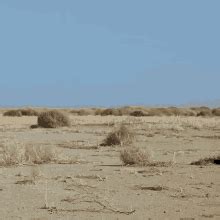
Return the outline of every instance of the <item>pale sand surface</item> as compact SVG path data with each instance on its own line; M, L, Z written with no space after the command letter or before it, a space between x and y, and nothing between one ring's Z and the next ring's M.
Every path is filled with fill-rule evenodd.
M37 124L37 117L4 117L0 114L0 134L1 142L15 144L19 146L30 145L36 145L49 146L57 150L59 154L69 158L76 158L79 162L75 164L62 164L24 165L9 167L0 167L0 219L33 219L37 220L56 219L82 219L107 220L126 219L134 220L157 219L220 219L220 170L218 165L200 166L189 165L189 163L207 156L220 154L220 118L180 117L146 117L136 118L124 116L71 116L72 127L68 128L47 129L39 128L30 130L30 125ZM98 146L110 131L117 127L122 121L137 134L134 144L150 152L153 160L160 161L174 161L174 165L167 167L129 167L123 166L119 156L121 147L102 147ZM16 182L35 178L33 182L22 184L16 184ZM159 187L157 191L153 190L146 187ZM47 208L43 208L46 202Z

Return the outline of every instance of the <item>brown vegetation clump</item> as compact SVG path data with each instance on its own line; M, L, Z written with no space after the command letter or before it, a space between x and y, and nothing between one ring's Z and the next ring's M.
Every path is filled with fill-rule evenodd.
M22 114L22 116L38 116L39 114L36 110L32 109L22 109L20 110Z
M168 107L167 109L171 116L196 116L196 112L195 112L192 110L188 108L182 108L172 107Z
M196 109L197 113L197 116L204 116L202 117L208 116L206 117L210 116L208 117L212 116L212 110L210 108L206 107L198 107L200 108Z
M7 144L3 144L0 146L1 150L0 159L0 166L12 166L20 164L22 161L22 154L21 150L16 143L10 143L8 142Z
M194 112L195 116L211 116L210 113L211 113L211 109L205 106L200 106L202 107L191 107L190 110Z
M68 116L61 112L55 110L51 110L51 111L42 112L38 117L38 126L40 127L49 128L66 127L70 126L70 118L69 120Z
M32 163L35 164L42 164L49 163L53 162L57 160L57 153L51 148L53 147L45 146L47 147L39 146L25 146L24 158L26 162Z
M103 116L111 115L118 116L122 116L123 114L121 110L120 109L108 108L110 109L105 109L100 112L100 115Z
M220 108L215 108L217 109L213 109L212 112L213 116L220 116Z
M22 116L22 112L19 110L8 110L10 111L6 111L3 115L4 116L20 117Z
M146 115L143 111L139 110L137 110L132 112L131 111L130 116L139 117L146 116Z
M72 114L82 116L94 115L95 113L96 112L92 109L87 108L89 109L84 108L86 109L73 109L69 112Z
M192 162L191 165L201 165L201 166L213 164L219 165L220 163L220 155L216 155L218 156L208 157L204 158L197 161Z
M51 147L45 146L47 147L41 146L24 146L21 144L10 142L12 143L3 144L0 146L1 150L0 157L0 166L8 167L11 166L26 164L39 164L55 162L57 159L57 154L55 150Z
M102 146L111 146L118 145L131 144L133 140L134 136L134 135L126 126L122 125L121 125L119 129L110 133L106 138L104 141L101 145Z
M11 110L7 111L2 115L7 116L14 116L18 117L25 116L38 116L38 112L36 110L32 109L17 109L15 110Z
M150 154L147 152L137 147L130 147L123 149L120 153L120 158L124 164L125 165L131 165L146 166L151 164L150 161Z
M30 129L37 129L39 126L36 124L32 125L31 124Z

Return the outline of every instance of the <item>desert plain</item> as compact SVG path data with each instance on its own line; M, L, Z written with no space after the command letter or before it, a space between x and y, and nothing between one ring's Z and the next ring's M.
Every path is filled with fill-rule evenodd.
M30 125L37 125L37 116L27 116L17 117L3 116L3 110L1 110L0 121L0 160L8 163L0 162L0 219L10 219L55 220L62 219L69 220L74 219L113 220L180 219L184 220L199 219L220 219L220 174L219 165L213 163L193 165L191 163L207 157L212 157L220 154L220 117L174 116L126 116L74 115L68 112L71 123L70 127L52 128L39 128L31 129ZM129 147L137 147L149 154L149 160L153 161L155 165L146 166L136 165L125 165L120 158L121 150L127 148L126 144L114 146L102 146L103 141L109 133L118 128L123 123L134 135L134 139ZM40 163L35 163L28 159L28 155L22 152L28 149L37 157L37 152L35 148L50 155L53 159ZM10 163L14 158L17 163ZM22 155L27 160L21 160Z

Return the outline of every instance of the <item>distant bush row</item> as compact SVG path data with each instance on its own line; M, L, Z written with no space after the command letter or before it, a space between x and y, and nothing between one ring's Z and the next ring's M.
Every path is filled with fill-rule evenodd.
M116 116L132 116L136 117L151 116L199 116L203 117L220 116L220 108L216 108L212 109L204 106L204 107L179 108L175 107L159 108L137 107L127 106L129 107L113 108L109 108L105 109L99 108L92 108L74 109L70 110L66 109L65 110L74 115L84 116L91 115L96 115L107 116L111 115ZM18 109L16 110L11 110L7 111L2 115L7 116L15 116L19 117L24 116L39 116L40 112L33 109Z
M7 116L14 116L18 117L25 116L37 116L39 115L38 111L37 111L33 109L18 109L14 110L10 110L3 113L5 114L2 115Z
M120 108L115 108L99 109L95 108L81 109L74 109L69 112L75 115L80 115L84 116L89 115L97 115L106 116L110 115L119 116L128 115L137 117L150 116L208 116L220 116L220 108L210 109L212 108L204 107L180 108L174 107L160 108L135 107L124 107Z

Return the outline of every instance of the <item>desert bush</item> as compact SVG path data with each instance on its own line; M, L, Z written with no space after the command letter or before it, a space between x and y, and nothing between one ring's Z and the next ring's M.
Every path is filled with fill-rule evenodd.
M166 108L149 108L147 111L149 116L170 116L173 114Z
M19 117L24 116L38 116L38 112L36 110L32 109L18 109L14 110L11 110L7 111L2 115L7 116L15 116Z
M169 107L168 106L167 110L169 113L169 115L174 116L196 116L196 114L193 110L185 108Z
M120 158L124 164L125 165L131 165L146 166L150 164L150 154L147 152L137 147L130 147L132 146L125 148L120 152Z
M190 110L192 110L195 114L195 116L203 116L207 114L207 113L212 111L211 110L210 108L205 106L200 106L202 107L191 107Z
M92 109L88 109L90 108L86 109L73 109L69 112L72 114L82 116L94 115L95 113L93 112L96 112Z
M20 109L20 110L22 114L22 116L38 116L39 114L36 110L32 109Z
M197 116L201 116L205 117L206 115L206 117L210 116L208 117L212 116L212 110L208 108L202 107L204 108L200 108L203 110L200 110L197 114Z
M78 115L81 116L86 116L90 115L90 112L89 111L84 109L80 109L78 112Z
M108 135L104 141L101 145L102 146L111 146L118 145L131 144L133 140L134 136L134 135L126 126L122 125L118 129L114 131L109 134Z
M57 153L51 148L53 147L43 146L36 146L30 145L32 146L25 146L25 150L24 155L25 161L31 163L36 164L40 164L49 163L57 160Z
M46 128L53 128L70 126L70 120L67 115L61 112L55 110L51 110L51 111L42 112L38 117L38 126Z
M18 143L8 141L8 142L1 145L0 148L1 149L0 154L0 166L6 166L4 167L19 165L28 163L33 164L39 164L48 163L56 161L57 157L57 154L55 150L51 147L45 146L47 147L41 146L25 146L21 144L16 144Z
M217 108L212 110L212 114L215 116L220 116L220 108Z
M183 109L181 113L181 116L197 116L197 113L194 111L190 109Z
M128 106L123 106L125 107L120 107L119 109L122 115L130 115L130 113L136 110L140 110L142 109L138 109Z
M208 157L201 159L197 161L192 162L191 165L201 165L201 166L213 164L218 164L219 166L220 162L220 155L218 155L216 156Z
M1 145L0 162L0 166L12 166L17 165L21 163L22 163L23 158L22 155L22 151L20 147L15 143L10 143L9 141L6 145L6 143Z
M6 111L3 115L3 116L7 116L20 117L22 116L22 112L19 110L8 110L10 111Z
M111 115L118 116L122 116L122 113L120 109L108 108L110 109L106 109L102 110L100 114L103 116Z
M147 115L142 111L140 110L137 110L132 112L131 111L130 116L140 117L145 116Z
M94 114L97 115L101 115L101 114L103 110L101 109L96 109Z
M37 129L39 126L36 124L32 125L31 124L30 129Z

